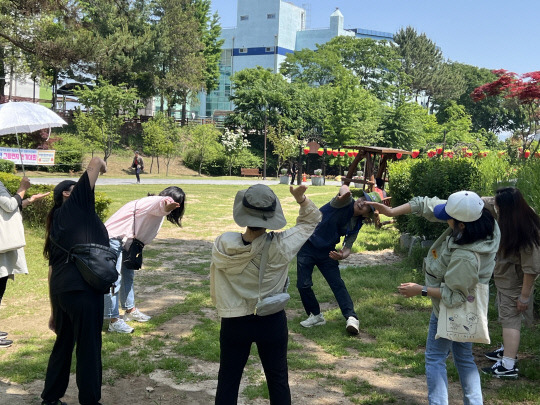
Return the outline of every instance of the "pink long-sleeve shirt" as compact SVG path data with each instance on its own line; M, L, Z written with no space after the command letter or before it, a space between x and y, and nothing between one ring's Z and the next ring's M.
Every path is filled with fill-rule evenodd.
M150 196L141 199L128 202L112 215L105 223L110 238L117 238L122 239L127 236L125 246L126 250L130 246L133 238L135 237L146 245L153 241L160 229L165 216L172 211L166 211L165 206L175 202L171 197L154 196ZM135 208L136 208L135 219L135 233L133 225Z

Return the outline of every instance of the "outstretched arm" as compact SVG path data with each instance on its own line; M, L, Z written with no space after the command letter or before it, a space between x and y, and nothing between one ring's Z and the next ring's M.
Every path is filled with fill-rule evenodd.
M87 171L91 188L94 189L97 179L100 173L102 174L106 172L107 168L104 160L98 157L93 157L87 167L86 171Z
M389 217L394 217L406 214L410 214L412 211L410 203L406 203L397 207L389 207L383 204L374 202L366 201L366 205L367 204L371 206L376 210L380 212L379 213Z

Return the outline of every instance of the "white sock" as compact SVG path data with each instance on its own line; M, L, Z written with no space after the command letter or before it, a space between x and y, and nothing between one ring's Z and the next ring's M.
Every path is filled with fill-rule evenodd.
M503 356L502 362L502 366L507 369L509 370L514 368L515 363L515 359L510 358L505 356Z

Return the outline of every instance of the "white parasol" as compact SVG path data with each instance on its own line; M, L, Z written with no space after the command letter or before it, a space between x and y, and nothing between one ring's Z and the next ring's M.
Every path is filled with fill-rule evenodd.
M16 136L23 173L24 175L24 163L23 165L18 135L20 133L29 133L48 128L50 132L51 127L59 127L67 124L61 117L51 110L39 104L27 102L9 102L4 104L0 104L0 136L10 134L15 134Z

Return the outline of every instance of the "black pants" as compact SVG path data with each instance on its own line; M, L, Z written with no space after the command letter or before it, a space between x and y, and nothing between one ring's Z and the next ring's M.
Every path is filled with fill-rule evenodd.
M1 303L3 296L5 292L8 278L8 276L0 278L0 303Z
M278 313L266 316L258 316L252 315L234 318L222 318L221 322L220 343L220 365L215 405L222 405L237 404L238 392L244 367L248 359L252 343L256 343L261 361L266 377L270 399L270 404L277 405L291 405L291 396L288 381L287 350L288 331L285 310Z
M44 390L41 395L42 399L53 402L63 397L68 386L73 348L76 343L76 381L79 391L79 403L85 405L94 405L98 403L101 397L102 372L101 355L101 349L102 343L101 336L103 321L103 294L91 291L73 291L50 296L56 324L57 337L49 361L46 374Z

